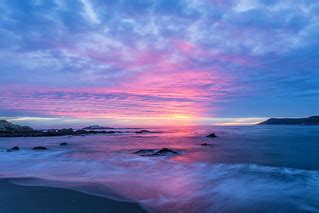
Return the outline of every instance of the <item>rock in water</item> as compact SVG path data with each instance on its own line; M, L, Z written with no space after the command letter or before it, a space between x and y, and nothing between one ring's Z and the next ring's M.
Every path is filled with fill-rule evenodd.
M210 134L205 137L209 138L213 138L218 137L213 133Z
M89 134L89 132L85 130L81 129L83 130L76 130L74 133L74 135L84 135Z
M9 149L7 149L7 152L15 151L19 151L21 149L17 146L16 146L14 147L13 147Z
M153 149L143 149L139 150L133 153L136 154L143 156L148 156L153 155L156 151Z
M164 155L179 154L175 151L171 150L167 148L162 148L162 149L154 153L154 155Z
M140 131L135 131L136 134L151 133L150 131L146 130L138 130Z
M47 150L47 148L42 146L36 146L38 147L33 147L33 150Z
M205 143L200 144L203 146L207 146L211 144Z
M65 146L69 144L65 142L64 142L59 144L61 145L59 146Z
M86 130L90 130L105 129L115 129L111 127L107 127L96 125L92 125L87 127L82 128L82 129Z
M163 133L159 131L155 131L143 130L138 130L140 131L135 131L136 134L140 134L149 133Z
M162 148L162 149L157 151L153 149L142 149L135 152L133 153L136 154L143 156L161 156L174 155L179 153L173 150L171 150L167 148Z
M13 147L12 146L11 150L16 151L20 150L21 149L17 146Z

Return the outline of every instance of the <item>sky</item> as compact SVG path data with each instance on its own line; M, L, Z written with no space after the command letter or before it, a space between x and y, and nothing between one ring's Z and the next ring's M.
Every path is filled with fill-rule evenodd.
M318 114L319 104L319 0L224 0L42 0L1 0L0 8L0 117L18 123L39 126L101 124L112 126L157 125L207 125L214 124L223 125L252 124L269 117L302 117Z

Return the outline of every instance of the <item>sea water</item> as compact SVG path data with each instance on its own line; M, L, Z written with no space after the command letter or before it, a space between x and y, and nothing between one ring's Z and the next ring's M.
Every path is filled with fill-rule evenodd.
M151 128L155 133L136 134L133 130L121 130L126 133L110 135L101 135L23 138L0 138L0 177L33 178L16 180L16 184L29 185L39 185L69 188L97 195L133 201L137 202L150 211L161 212L319 212L319 127L305 126L245 126L243 127L181 127ZM167 156L140 156L133 153L140 149L160 149L164 147L178 151L179 155ZM6 149L19 145L20 151L6 153ZM45 151L31 150L33 146L45 146L49 149ZM206 138L205 136L213 131L218 138ZM60 142L67 142L68 146L60 146ZM207 142L210 146L201 146Z

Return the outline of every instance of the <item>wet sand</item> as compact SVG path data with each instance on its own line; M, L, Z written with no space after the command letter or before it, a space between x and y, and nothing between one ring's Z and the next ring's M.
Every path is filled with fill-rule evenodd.
M76 191L67 189L47 187L37 186L22 186L11 183L9 179L0 179L0 213L14 213L18 212L35 213L59 213L65 212L72 213L92 213L113 212L111 213L129 212L136 213L145 212L138 204L133 203L118 201L102 197L91 195Z

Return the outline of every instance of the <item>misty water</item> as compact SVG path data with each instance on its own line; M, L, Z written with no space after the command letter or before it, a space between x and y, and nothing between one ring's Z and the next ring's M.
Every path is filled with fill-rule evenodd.
M95 135L66 137L18 138L0 138L0 177L21 177L27 179L18 179L14 181L18 184L27 185L37 185L69 188L89 193L121 200L129 200L137 202L148 210L158 212L212 212L216 211L231 212L243 211L248 212L319 212L319 127L303 126L246 126L244 127L199 127L155 128L162 133L135 134L133 130L129 130L125 133L112 135ZM140 156L132 153L140 149L160 149L165 147L178 151L180 154L173 156L158 156L154 157ZM17 145L21 147L20 151L6 153L6 149ZM45 151L31 150L33 146L45 146L49 149ZM214 131L218 137L213 139L204 137ZM68 146L60 146L60 142L67 142ZM201 146L202 143L212 144L209 146Z

